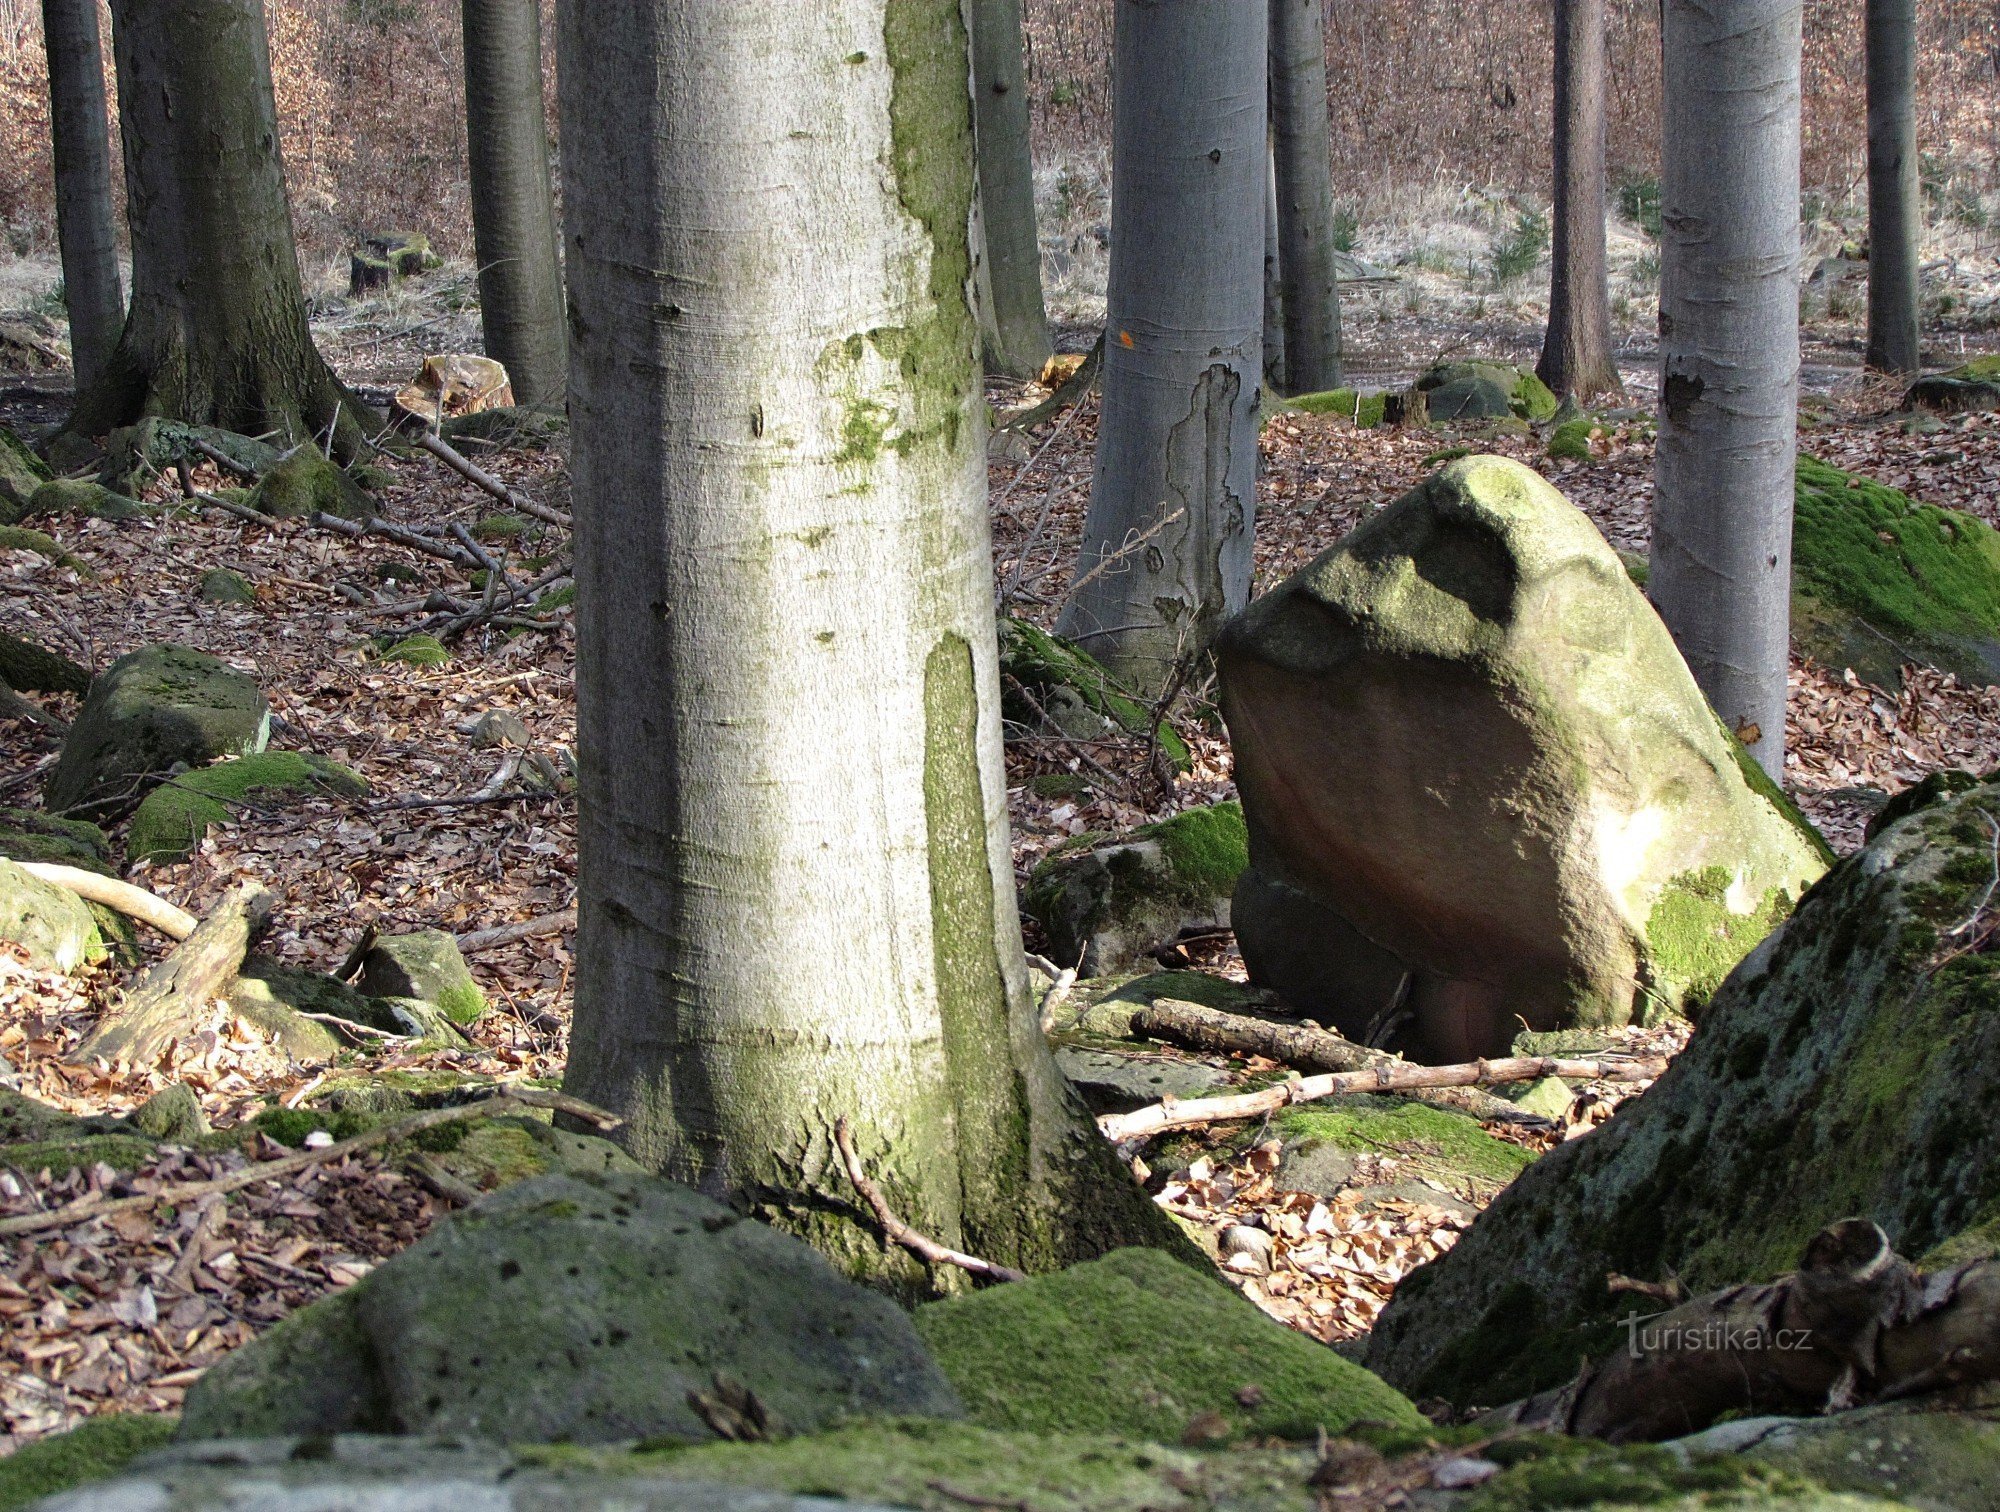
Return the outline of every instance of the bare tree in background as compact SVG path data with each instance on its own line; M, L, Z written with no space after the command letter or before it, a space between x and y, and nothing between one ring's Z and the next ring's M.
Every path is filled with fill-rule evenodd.
M1027 988L1007 831L978 332L967 294L975 181L968 40L958 0L832 0L767 8L697 0L564 0L559 45L572 358L570 391L577 514L580 940L568 1087L626 1117L621 1137L642 1162L805 1234L844 1266L920 1293L931 1280L860 1212L831 1137L840 1117L901 1217L936 1239L1022 1269L1048 1269L1162 1233L1157 1211L1095 1134L1053 1062Z
M1341 378L1341 321L1334 253L1329 118L1323 0L1270 0L1268 58L1275 171L1279 262L1284 328L1284 378L1288 393L1319 392L1339 386Z
M1554 217L1550 311L1537 375L1557 394L1585 404L1605 394L1622 394L1622 385L1611 349L1606 226L1606 105L1605 0L1554 0L1555 44L1554 60L1553 157Z
M1710 703L1773 777L1782 780L1789 643L1791 539L1797 414L1801 0L1665 0L1663 22L1666 114L1663 123L1661 330L1662 391L1656 459L1650 593Z
M1915 118L1916 66L1916 0L1867 0L1866 27L1868 221L1869 225L1867 367L1886 372L1913 375L1921 370L1918 257L1921 206Z
M543 91L540 9L538 0L462 0L469 172L484 342L487 353L507 367L517 402L560 408L564 398L567 362L564 301L554 216L549 146Z
M49 85L58 232L76 386L80 392L98 381L118 343L125 314L117 245L99 14L97 0L43 0L42 10Z
M1024 73L1021 0L972 0L970 8L981 217L985 242L982 277L987 296L981 308L986 365L990 371L1024 379L1039 374L1053 352L1044 303L1030 138L1030 108Z
M358 450L364 427L380 422L347 393L315 348L308 325L276 120L263 0L113 0L114 38L133 263L133 295L121 340L97 382L79 393L67 429L91 437L150 414L212 424L248 434L278 433L298 441L324 435L342 458Z
M1141 689L1160 690L1183 655L1205 643L1225 616L1243 607L1249 595L1262 352L1262 224L1267 187L1266 82L1267 8L1239 0L1116 0L1114 47L1113 218L1099 444L1078 576L1061 628Z

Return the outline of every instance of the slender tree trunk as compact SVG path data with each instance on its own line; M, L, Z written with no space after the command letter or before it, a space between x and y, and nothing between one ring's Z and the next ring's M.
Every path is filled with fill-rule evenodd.
M133 260L133 298L121 340L100 380L79 397L67 429L91 437L149 414L212 424L247 434L281 433L299 441L332 431L336 452L351 456L371 415L346 392L314 348L307 319L279 146L263 0L113 0L114 35Z
M487 354L505 365L518 403L562 407L567 374L565 311L555 223L543 92L540 10L537 0L462 0L469 170L483 333Z
M1921 371L1918 273L1920 218L1919 163L1915 123L1916 0L1868 0L1866 14L1869 230L1869 302L1866 365L1890 373L1913 374Z
M1650 592L1710 703L1774 778L1781 778L1788 663L1791 542L1797 407L1801 0L1741 0L1723 9L1706 0L1666 0L1663 15L1664 100L1660 324L1662 370Z
M1328 98L1323 0L1270 0L1269 62L1286 356L1285 374L1289 393L1319 392L1338 387L1342 378L1340 306L1334 258Z
M976 131L981 213L985 238L985 281L990 297L981 310L986 364L990 371L1024 379L1039 374L1053 353L1041 281L1041 256L1034 195L1028 92L1025 83L1020 0L970 0Z
M117 250L99 16L96 0L43 0L43 24L48 66L58 229L75 380L79 393L97 381L117 345L125 314Z
M1113 226L1099 446L1079 572L1062 628L1139 688L1157 691L1180 659L1201 649L1225 617L1243 607L1249 595L1262 346L1262 289L1257 226L1267 188L1266 7L1237 0L1117 0L1114 31Z
M627 1118L621 1137L646 1164L804 1233L850 1268L917 1290L931 1282L907 1256L887 1252L843 1174L831 1131L849 1116L861 1155L903 1219L942 1243L1023 1269L1045 1269L1159 1232L1152 1207L1092 1133L1047 1053L1026 991L1006 826L978 342L967 292L974 176L967 39L958 0L828 0L812 6L743 7L702 0L564 0L559 46L572 347L572 413L579 599L580 967L567 1087Z
M1585 403L1607 394L1622 394L1622 385L1611 349L1606 231L1606 69L1604 0L1555 0L1554 119L1553 151L1554 218L1550 312L1537 374L1555 393Z
M1289 392L1286 385L1286 352L1285 309L1279 243L1279 207L1274 157L1267 172L1264 207L1263 316L1263 371L1265 380L1279 393Z

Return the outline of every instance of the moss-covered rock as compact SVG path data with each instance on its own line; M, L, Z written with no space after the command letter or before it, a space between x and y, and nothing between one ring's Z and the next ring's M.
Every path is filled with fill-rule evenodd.
M245 474L259 474L277 463L282 453L268 443L221 429L150 416L131 426L113 431L108 438L97 481L114 494L136 497L155 476L172 470L178 462L199 467L210 460L202 447L210 448L231 459L233 469Z
M810 1431L846 1414L956 1417L960 1404L903 1313L885 1298L847 1282L809 1247L687 1190L645 1175L611 1174L591 1178L544 1177L508 1188L446 1221L355 1286L307 1310L214 1367L189 1394L181 1437L365 1430L468 1434L504 1442L570 1440L584 1443L657 1436L706 1441L713 1432L690 1397L718 1392L717 1374L741 1384L793 1431Z
M209 1127L196 1095L185 1084L173 1083L155 1094L131 1113L129 1120L134 1129L145 1138L168 1144L191 1145L209 1133Z
M109 839L98 826L81 821L64 820L33 810L0 808L0 857L18 862L39 862L77 867L108 876L114 876Z
M271 1038L296 1062L315 1063L332 1061L343 1049L343 1041L329 1026L303 1016L314 1012L354 1020L357 1011L365 1012L367 1000L354 990L324 974L288 968L270 958L250 955L229 991L231 1010Z
M11 860L0 861L0 939L22 946L34 966L46 970L70 972L102 958L106 950L89 907L74 893L30 875Z
M370 234L350 252L350 297L357 298L389 287L400 280L440 266L442 262L435 253L427 236L420 232L390 231Z
M80 560L71 556L56 539L44 532L19 526L0 526L0 551L22 551L38 555L55 565L76 568L82 575L89 576L88 570Z
M69 1114L0 1085L0 1145L40 1144L104 1134L129 1134L134 1132L127 1120L106 1116L81 1117Z
M1831 667L1850 666L1867 681L1897 687L1905 662L1932 665L1976 683L2000 683L2000 533L1974 515L1913 502L1906 494L1802 456L1798 459L1793 544L1794 589L1793 636L1799 648Z
M358 774L315 753L264 750L177 775L154 787L134 814L127 842L130 858L158 863L182 860L198 846L210 827L242 816L246 811L267 812L311 796L366 797L369 787Z
M219 605L248 605L255 603L256 595L254 587L242 574L223 568L213 568L204 572L199 580L198 595L203 602Z
M423 668L447 666L451 659L450 650L430 634L417 634L401 638L389 644L380 651L378 660L386 662Z
M1494 1404L1569 1376L1578 1358L1614 1344L1625 1301L1606 1292L1610 1272L1652 1280L1678 1274L1692 1293L1791 1270L1809 1237L1834 1220L1857 1214L1881 1223L1900 1253L1918 1255L2000 1211L2000 1143L1989 1137L2000 1098L2000 955L1967 949L1958 928L1990 905L1994 825L2000 825L2000 783L1944 798L1898 822L1817 885L1787 924L1743 961L1715 995L1692 1042L1661 1080L1599 1129L1546 1155L1508 1188L1447 1256L1406 1278L1373 1334L1370 1362L1405 1389Z
M0 1144L0 1164L33 1175L45 1170L59 1177L77 1169L88 1170L101 1163L120 1171L134 1171L154 1158L157 1149L152 1141L133 1132L70 1134L46 1140Z
M453 936L445 931L431 929L381 937L364 958L358 985L372 997L419 999L436 1004L453 1023L463 1025L475 1022L486 1009L486 999L473 978Z
M13 1512L45 1497L115 1476L139 1456L165 1445L172 1437L177 1419L167 1415L107 1415L87 1419L69 1431L25 1444L0 1460L0 1512Z
M1660 1512L1693 1512L1697 1509L1732 1508L1747 1512L1891 1512L1901 1504L1830 1493L1816 1481L1734 1455L1692 1454L1657 1445L1610 1445L1599 1441L1536 1433L1503 1438L1478 1450L1478 1455L1502 1466L1502 1473L1465 1497L1447 1504L1464 1512L1550 1512L1554 1509L1595 1509L1600 1512L1645 1508Z
M1230 893L1247 862L1247 840L1240 805L1232 801L1187 811L1111 841L1101 836L1085 837L1087 843L1051 855L1035 867L1023 899L1024 910L1044 927L1056 959L1090 977L1117 969L1177 938L1185 930L1228 926Z
M1003 679L1002 711L1008 721L1032 729L1042 729L1045 720L1059 733L1083 740L1112 734L1146 735L1150 711L1089 654L1065 640L1025 621L1011 619L1000 622L1000 650ZM1155 731L1160 747L1177 769L1185 770L1191 758L1187 747L1167 722L1161 721Z
M1527 1168L1534 1158L1523 1147L1495 1138L1468 1114L1402 1098L1353 1096L1286 1110L1274 1120L1274 1129L1284 1141L1283 1162L1298 1169L1329 1151L1349 1155L1392 1155L1410 1179L1436 1181L1459 1197L1483 1203ZM1317 1185L1294 1184L1292 1177L1283 1177L1287 1189L1320 1191Z
M440 428L445 439L463 448L467 442L493 449L543 450L559 442L567 431L567 417L559 410L504 405L446 418Z
M498 514L484 517L475 523L470 532L478 539L485 542L510 542L518 539L531 529L530 521L520 516L509 514Z
M89 672L69 659L23 639L0 631L0 681L20 692L65 693L81 696L87 692L91 679Z
M1546 445L1546 455L1555 460L1591 461L1594 455L1591 446L1591 440L1597 424L1590 416L1580 416L1557 425L1551 432Z
M1327 1348L1276 1323L1221 1282L1156 1251L1124 1250L1063 1271L919 1308L918 1329L963 1398L974 1423L1014 1431L1103 1433L1178 1443L1195 1419L1217 1413L1223 1425L1215 1437L1248 1434L1310 1440L1321 1430L1335 1434L1360 1421L1416 1427L1424 1421L1401 1395Z
M1531 370L1494 362L1473 361L1437 363L1416 379L1414 392L1424 395L1431 422L1493 418L1510 415L1525 421L1542 422L1554 418L1560 406L1556 397Z
M47 788L47 806L57 814L93 816L118 813L136 803L144 791L164 779L176 765L203 767L218 757L262 752L269 736L269 705L252 680L211 656L180 646L156 645L125 655L96 679L65 741Z
M1380 426L1384 419L1387 396L1381 393L1366 393L1350 388L1339 389L1297 396L1284 402L1283 409L1294 410L1310 414L1330 414L1349 419L1359 428L1372 429Z
M32 496L25 512L29 515L55 517L79 517L118 521L149 517L155 512L150 506L112 491L95 482L73 479L57 479L42 485Z
M351 520L367 520L379 513L372 499L335 463L310 443L299 446L265 471L248 499L249 508L275 518L297 518L323 513Z
M1252 979L1353 1038L1402 1019L1400 1044L1416 1056L1454 1061L1503 1052L1518 1030L1620 1024L1639 1014L1691 1008L1827 866L1823 844L1750 763L1710 710L1661 622L1592 523L1528 467L1485 455L1453 462L1230 622L1217 642L1224 712L1232 737L1252 864L1239 885L1232 916Z
M12 429L0 424L0 524L11 524L21 518L37 490L52 479L49 469Z

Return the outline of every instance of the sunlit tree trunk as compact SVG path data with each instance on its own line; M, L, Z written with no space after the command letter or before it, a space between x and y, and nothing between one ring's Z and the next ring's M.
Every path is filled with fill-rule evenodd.
M1788 661L1791 539L1797 408L1801 0L1739 0L1721 8L1707 0L1666 0L1663 17L1664 100L1660 322L1662 367L1650 591L1705 695L1773 777L1782 777Z
M1606 72L1604 0L1555 0L1554 117L1553 154L1554 215L1550 312L1537 374L1553 391L1583 403L1623 389L1611 349L1606 228Z
M883 1246L840 1169L830 1135L842 1116L900 1216L939 1240L1030 1270L1052 1267L1157 1233L1155 1211L1090 1128L1052 1062L1027 994L1007 837L978 340L967 292L974 179L967 37L957 0L827 0L811 6L747 7L706 0L566 0L559 18L579 620L580 936L568 1088L625 1116L620 1136L644 1163L805 1234L851 1269L921 1291L933 1280Z
M1279 208L1274 158L1266 179L1264 209L1263 318L1263 368L1266 381L1280 393L1287 392L1286 382L1284 302L1279 243Z
M1262 222L1267 188L1266 83L1267 9L1243 0L1116 0L1114 39L1113 222L1099 444L1079 572L1061 628L1142 690L1162 688L1179 659L1201 649L1225 616L1243 607L1249 594L1262 351Z
M1868 0L1866 13L1869 239L1867 366L1882 371L1913 375L1921 370L1918 263L1921 216L1918 151L1915 124L1916 0Z
M76 387L81 392L97 380L117 345L125 314L117 251L109 138L97 0L43 0L43 19L51 102L51 123L58 231Z
M1038 375L1053 352L1044 303L1030 144L1030 111L1025 79L1020 0L970 0L977 152L989 300L982 310L986 362L990 371L1022 378Z
M277 433L297 440L330 434L337 453L351 455L370 416L345 391L315 349L309 329L280 151L262 0L113 0L114 36L133 266L131 306L120 341L99 381L79 395L68 429L93 436L147 414L213 424L248 434Z
M558 257L543 90L539 0L463 0L468 160L485 351L507 368L518 403L562 407L567 359L562 277Z
M1269 63L1284 326L1285 380L1290 393L1319 392L1338 387L1341 380L1341 324L1334 255L1328 100L1323 0L1270 0Z

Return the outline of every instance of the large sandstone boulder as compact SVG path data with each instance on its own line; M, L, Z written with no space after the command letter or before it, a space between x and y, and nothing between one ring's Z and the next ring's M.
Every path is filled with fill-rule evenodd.
M68 973L104 955L102 940L90 907L74 893L34 877L10 860L0 860L0 939L19 945L35 967Z
M253 680L213 657L181 646L157 645L127 654L96 679L64 743L46 793L50 812L95 817L128 808L177 765L203 767L220 757L260 752L269 738L270 706Z
M2000 908L1992 890L2000 782L1950 794L1893 824L1814 888L1786 926L1742 963L1709 1005L1690 1045L1658 1083L1597 1130L1544 1156L1503 1193L1450 1253L1404 1280L1373 1334L1369 1363L1406 1391L1493 1404L1569 1377L1579 1360L1616 1346L1632 1300L1606 1291L1612 1273L1654 1282L1676 1274L1692 1293L1785 1273L1822 1226L1853 1214L1879 1222L1899 1253L1915 1258L2000 1213L2000 1141L1992 1137L2000 1101L2000 954L1990 948Z
M1701 1001L1825 869L1829 854L1712 715L1665 629L1594 526L1531 469L1495 456L1453 462L1249 608L1219 638L1222 696L1249 833L1251 866L1233 910L1252 978L1351 1036L1396 1033L1412 1053L1450 1060L1503 1051L1519 1028L1607 1025ZM1282 927L1258 916L1272 897L1283 905ZM1259 941L1282 933L1286 951L1265 951Z
M608 1172L590 1179L552 1175L513 1186L450 1219L355 1286L312 1306L213 1368L188 1396L182 1438L337 1431L453 1432L505 1442L596 1442L658 1436L705 1440L715 1432L695 1398L717 1397L727 1411L728 1381L738 1384L793 1431L809 1431L844 1414L957 1417L960 1403L902 1312L886 1298L848 1282L806 1245L681 1187L643 1175Z

